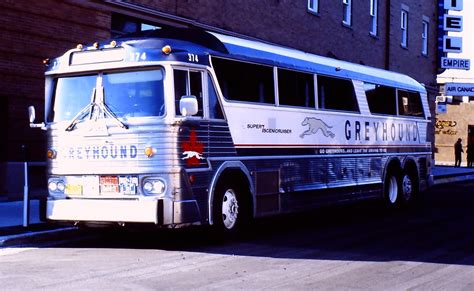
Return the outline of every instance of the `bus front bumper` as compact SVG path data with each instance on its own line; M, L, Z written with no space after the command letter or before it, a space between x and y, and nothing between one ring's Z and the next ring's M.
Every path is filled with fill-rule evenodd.
M84 199L61 199L59 200L48 200L46 207L46 218L50 220L80 222L115 222L124 223L128 222L137 223L151 223L161 225L169 225L178 223L186 223L199 221L197 205L194 201L173 201L170 199L148 200L118 200ZM181 213L184 208L188 214L185 218ZM190 215L190 211L195 215Z

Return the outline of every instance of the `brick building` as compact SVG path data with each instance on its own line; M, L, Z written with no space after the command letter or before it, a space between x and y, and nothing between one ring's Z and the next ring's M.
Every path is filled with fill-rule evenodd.
M436 37L437 5L435 1L403 0L232 0L164 0L158 1L146 0L112 1L86 0L82 1L64 0L29 1L25 0L0 0L0 77L0 137L0 193L21 192L21 178L22 145L26 145L31 159L35 161L44 161L44 132L28 128L27 105L35 105L38 110L37 116L42 116L44 84L42 59L57 56L80 43L90 43L126 33L166 26L196 27L249 37L325 56L408 74L426 86L432 99L436 94Z

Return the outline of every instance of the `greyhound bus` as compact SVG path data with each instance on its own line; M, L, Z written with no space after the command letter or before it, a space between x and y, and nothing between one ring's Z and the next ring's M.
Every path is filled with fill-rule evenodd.
M132 224L141 223L167 227L191 225L211 225L226 232L233 232L253 218L309 210L326 205L370 199L384 199L390 208L408 203L432 183L431 143L427 138L430 115L426 92L423 86L406 75L328 58L253 40L193 29L161 29L122 37L88 46L79 45L57 58L46 61L44 122L35 123L35 108L29 107L30 126L42 128L47 134L48 192L46 216L49 220L85 224Z

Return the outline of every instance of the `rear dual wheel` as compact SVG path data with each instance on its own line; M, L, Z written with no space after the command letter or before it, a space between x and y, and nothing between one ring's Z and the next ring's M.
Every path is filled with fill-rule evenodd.
M387 174L385 179L384 192L384 196L386 201L389 206L394 207L404 204L404 205L409 204L413 201L415 196L417 192L417 186L416 171L408 169L402 170L395 170L391 169Z

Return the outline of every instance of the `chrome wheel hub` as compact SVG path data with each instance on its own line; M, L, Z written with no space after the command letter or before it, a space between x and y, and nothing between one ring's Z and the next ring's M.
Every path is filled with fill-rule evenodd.
M398 193L398 186L396 177L392 176L389 180L388 191L388 198L390 203L393 204L397 201Z
M404 199L407 201L410 200L412 193L413 188L411 179L410 178L408 175L404 175L402 182L402 187Z
M236 194L233 189L228 189L225 193L223 197L222 206L222 218L224 226L228 229L232 229L235 225L237 221L238 215L238 208L239 208L237 199Z

